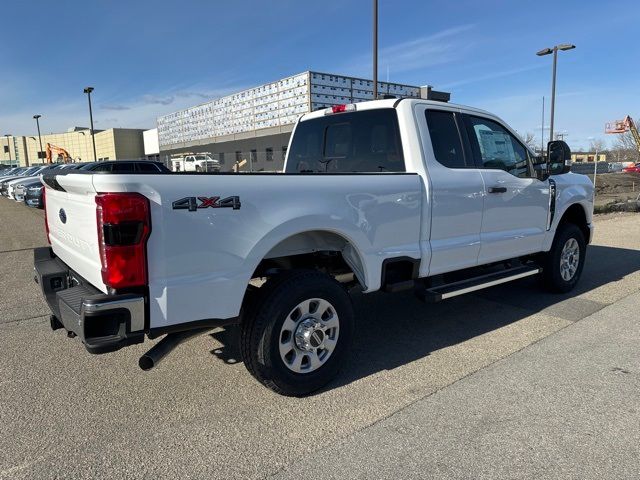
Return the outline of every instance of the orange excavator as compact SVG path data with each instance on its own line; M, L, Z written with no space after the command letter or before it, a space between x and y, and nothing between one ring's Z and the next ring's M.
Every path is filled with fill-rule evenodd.
M64 163L70 163L72 159L68 151L61 147L59 147L50 143L46 143L46 159L47 163L53 163L52 154L56 153L56 162L58 162L61 156Z

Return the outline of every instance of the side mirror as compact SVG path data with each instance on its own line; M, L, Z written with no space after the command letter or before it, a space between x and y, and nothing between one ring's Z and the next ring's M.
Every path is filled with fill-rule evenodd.
M557 175L570 172L571 158L571 152L569 146L564 141L556 140L548 143L547 157L548 159L548 171L550 175Z

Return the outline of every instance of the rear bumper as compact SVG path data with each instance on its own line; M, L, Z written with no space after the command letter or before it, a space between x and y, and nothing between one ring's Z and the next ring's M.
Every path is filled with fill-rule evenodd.
M90 353L104 353L114 351L129 345L143 342L145 333L145 296L134 294L106 295L74 274L65 263L56 256L50 247L34 249L34 260L35 280L39 285L52 313L51 323L52 329L64 328L70 335L79 337Z

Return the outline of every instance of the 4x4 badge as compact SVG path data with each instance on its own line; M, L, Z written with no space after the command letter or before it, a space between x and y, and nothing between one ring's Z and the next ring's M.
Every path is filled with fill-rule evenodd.
M241 208L241 204L239 196L232 196L221 199L219 196L210 197L198 196L200 197L185 197L175 201L171 204L173 209L186 209L191 212L195 212L199 209L210 208L231 208L234 210L238 210Z

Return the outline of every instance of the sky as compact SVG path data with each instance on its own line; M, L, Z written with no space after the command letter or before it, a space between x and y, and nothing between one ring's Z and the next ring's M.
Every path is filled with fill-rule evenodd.
M42 133L61 132L72 126L88 126L88 109L84 86L94 86L92 98L96 130L114 127L154 128L157 116L201 103L214 98L308 70L372 78L372 0L253 0L112 1L27 0L4 3L0 13L0 134L36 135L35 114L41 114ZM577 49L559 53L555 130L564 133L572 149L587 148L594 137L611 143L612 135L603 135L604 122L630 115L640 117L640 2L636 0L597 1L593 0L487 0L481 1L379 0L379 79L414 85L429 85L452 93L452 102L482 108L496 114L523 135L532 132L540 143L542 127L542 97L547 99L544 127L548 128L552 56L537 57L535 51L562 43L574 43Z

